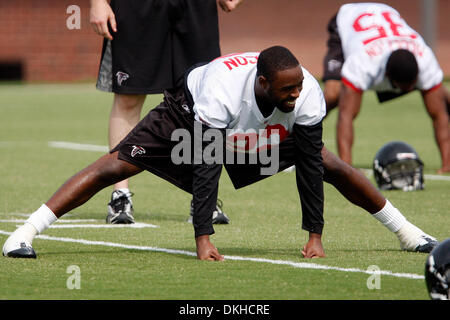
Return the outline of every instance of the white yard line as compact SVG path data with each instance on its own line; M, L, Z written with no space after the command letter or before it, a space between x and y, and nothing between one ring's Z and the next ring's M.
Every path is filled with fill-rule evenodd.
M75 223L94 222L100 222L100 220L96 219L73 219L67 220L69 219L63 220L64 219L59 219L55 222L60 223ZM0 222L4 222L9 223L7 222L15 223L19 223L24 222L27 220L25 219L0 219ZM27 217L31 215L32 214L24 214L25 217Z
M73 220L58 220L52 225L48 228L60 229L79 228L158 228L159 226L152 224L143 223L125 224L105 224L107 223L99 224L74 224L74 222L86 222L88 221L97 222L100 220L90 219L75 219ZM0 219L0 222L5 223L23 223L27 220L21 219ZM15 225L18 227L19 225Z
M74 150L92 151L99 152L109 152L109 148L106 146L100 145L84 144L68 142L60 141L49 141L48 144L51 147L56 148L60 148Z
M450 181L450 176L440 175L438 175L424 174L424 179L434 180L449 181ZM367 176L371 177L373 174L373 170L371 169L362 168L359 170L362 170Z
M226 260L243 261L247 261L261 263L265 263L290 266L295 268L306 269L328 270L346 272L372 274L377 274L396 277L398 278L417 279L423 280L424 276L422 275L406 273L397 273L387 270L373 271L354 268L344 268L324 265L313 263L308 263L280 260L235 256L224 255ZM80 239L57 237L42 235L40 235L35 238L46 240L49 240L72 243L77 243L85 245L91 245L111 247L136 250L159 252L191 256L196 256L196 253L188 251L145 246L129 245L118 243ZM6 235L10 235L11 232L0 230L0 234Z
M450 181L450 176L438 175L436 175L424 174L424 180L428 180L427 179L431 180L435 180Z
M158 228L159 226L151 224L141 223L135 223L133 224L68 224L58 225L52 224L49 228L59 229L80 228L99 228L97 229L104 228L134 228L138 229L143 228Z

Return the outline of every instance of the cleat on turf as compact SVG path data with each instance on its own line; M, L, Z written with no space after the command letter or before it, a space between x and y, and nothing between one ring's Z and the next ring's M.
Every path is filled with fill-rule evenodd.
M419 241L419 245L413 250L411 251L415 252L426 253L430 253L439 243L436 239L430 236L425 234L420 237L418 241Z
M417 227L408 221L396 232L396 234L400 242L401 249L412 252L416 252L427 253L431 252L433 248L439 244L437 240L433 237L427 234Z
M216 208L213 212L213 218L212 223L215 224L229 224L230 220L226 214L222 211L223 204L221 200L219 198L217 201ZM192 223L193 211L193 203L191 200L190 211L190 215L188 219L188 223Z
M108 204L108 214L106 218L106 222L112 224L131 224L135 223L133 215L134 211L131 199L132 193L125 193L120 190L115 190L111 196L111 200Z
M14 232L6 241L3 247L2 253L5 257L18 258L36 258L36 254L30 243L24 240L19 238Z

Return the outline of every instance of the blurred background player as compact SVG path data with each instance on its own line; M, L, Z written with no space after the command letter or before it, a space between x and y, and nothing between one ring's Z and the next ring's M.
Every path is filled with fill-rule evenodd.
M105 38L101 58L97 86L99 90L115 93L109 121L109 145L110 149L116 146L140 120L141 110L147 94L156 94L168 89L175 88L188 67L200 62L209 62L220 55L217 3L226 13L234 10L244 0L199 0L195 1L179 0L110 0L91 0L90 21L94 31ZM108 208L107 223L134 223L132 197L128 179L115 184ZM216 205L216 220L223 222L229 220Z
M328 25L329 38L327 43L328 51L324 59L324 92L328 112L337 106L339 110L337 128L338 155L347 163L352 164L351 150L354 137L353 122L360 110L363 91L370 89L375 90L380 102L387 101L417 89L421 92L426 109L432 120L436 142L440 151L442 165L438 173L450 172L450 139L448 107L450 103L450 93L442 86L443 73L432 51L417 32L408 26L396 10L384 4L376 3L354 3L341 6L337 14L331 20Z

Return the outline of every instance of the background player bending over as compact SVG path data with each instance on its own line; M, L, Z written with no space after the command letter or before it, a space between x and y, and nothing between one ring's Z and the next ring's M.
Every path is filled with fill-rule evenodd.
M442 86L443 73L432 51L417 32L407 25L396 10L384 4L376 3L354 3L343 5L329 23L328 28L329 35L328 50L324 60L324 91L328 112L338 105L337 142L339 156L347 163L352 164L351 150L354 138L353 122L360 110L363 91L370 89L375 90L381 103L415 90L420 90L426 109L432 120L436 142L440 151L442 165L438 173L450 172L450 138L449 117L447 109L450 104L450 93Z

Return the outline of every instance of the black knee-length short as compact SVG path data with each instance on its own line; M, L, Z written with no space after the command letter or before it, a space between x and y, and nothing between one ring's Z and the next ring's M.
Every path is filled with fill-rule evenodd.
M216 0L111 0L111 6L114 12L117 24L117 33L112 33L113 41L104 40L97 84L97 89L123 94L144 94L161 93L168 88L175 88L187 69L198 62L210 61L220 56L218 17Z

